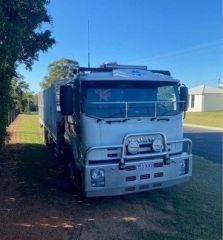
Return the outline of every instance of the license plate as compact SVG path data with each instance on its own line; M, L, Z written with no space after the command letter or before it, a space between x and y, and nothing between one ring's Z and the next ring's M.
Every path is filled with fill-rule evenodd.
M147 163L141 163L137 164L137 170L141 171L148 170L152 170L154 167L154 163L149 163L145 162Z

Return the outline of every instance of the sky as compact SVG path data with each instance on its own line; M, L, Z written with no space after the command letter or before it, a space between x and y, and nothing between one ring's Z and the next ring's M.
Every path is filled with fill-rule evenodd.
M87 66L88 46L88 20L90 23L90 38L91 66L95 67L107 62L115 61L121 64L146 65L150 69L159 69L170 70L173 77L180 80L189 87L204 84L216 86L219 78L223 79L222 72L223 67L222 60L223 37L222 32L222 12L223 10L221 0L93 0L68 0L64 1L58 0L52 0L47 8L52 20L52 25L43 25L42 29L50 29L57 43L46 52L39 54L39 60L35 62L31 71L26 70L23 65L19 66L18 70L29 84L32 91L37 92L40 90L39 84L48 73L48 65L54 61L63 58L67 58L77 60L81 66Z

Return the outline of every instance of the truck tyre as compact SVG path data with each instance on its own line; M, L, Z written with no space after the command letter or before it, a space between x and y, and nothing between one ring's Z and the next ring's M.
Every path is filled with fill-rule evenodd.
M48 130L47 132L46 128L44 128L43 139L44 145L47 147L50 145L48 135Z
M64 158L65 164L65 175L67 183L67 189L69 192L73 192L74 191L80 193L81 193L81 187L80 174L76 167L75 162L73 155L72 150L68 149L66 149Z

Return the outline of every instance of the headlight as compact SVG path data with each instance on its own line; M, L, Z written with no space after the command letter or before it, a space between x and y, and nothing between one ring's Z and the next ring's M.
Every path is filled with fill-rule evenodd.
M92 169L90 175L91 173L91 183L92 187L104 187L105 185L105 176L104 169Z
M136 141L130 141L127 147L129 153L134 154L138 153L139 149L139 143Z
M158 152L162 151L163 147L163 144L161 139L155 139L152 144L152 147L154 151Z

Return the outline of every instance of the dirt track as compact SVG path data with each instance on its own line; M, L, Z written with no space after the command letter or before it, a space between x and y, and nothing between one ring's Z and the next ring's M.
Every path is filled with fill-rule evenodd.
M119 197L88 199L84 199L74 194L65 193L61 185L62 173L59 165L49 154L43 145L35 143L23 143L20 138L17 130L21 120L20 115L15 122L8 129L11 138L4 148L4 153L1 157L0 168L0 240L18 240L51 239L55 240L68 239L72 240L77 239L139 239L140 235L142 231L166 231L160 223L160 220L164 221L170 219L174 213L173 207L167 202L163 208L166 212L154 209L154 201L148 202L149 198L154 198L153 193L144 193ZM42 171L37 170L41 167Z

